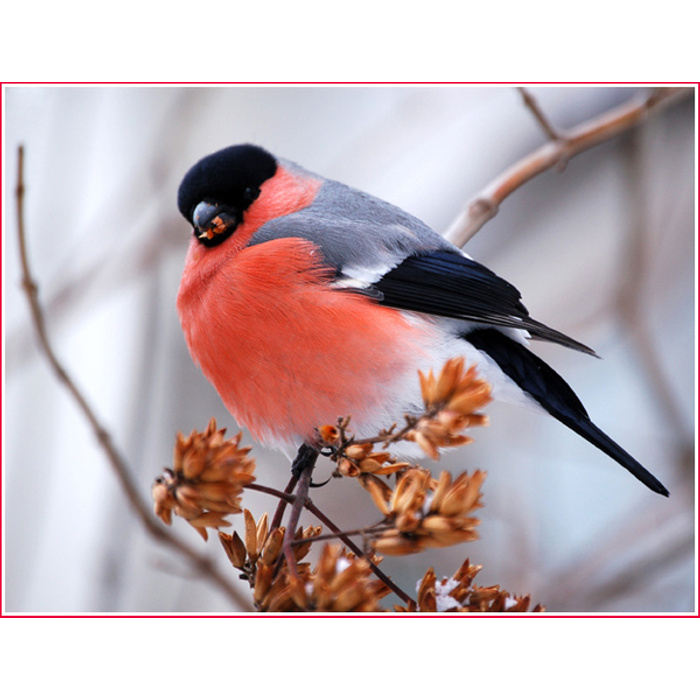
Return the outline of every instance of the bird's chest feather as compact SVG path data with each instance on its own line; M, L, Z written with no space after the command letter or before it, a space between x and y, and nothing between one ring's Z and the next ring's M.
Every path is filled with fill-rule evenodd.
M339 416L350 414L359 419L391 409L387 404L409 371L413 377L422 357L426 330L408 320L401 312L379 306L359 294L334 289L327 284L331 274L320 265L320 257L313 244L302 239L278 239L246 248L230 256L216 249L201 254L198 245L190 250L178 297L178 310L190 353L221 396L228 409L260 439L307 439L318 425L334 422Z

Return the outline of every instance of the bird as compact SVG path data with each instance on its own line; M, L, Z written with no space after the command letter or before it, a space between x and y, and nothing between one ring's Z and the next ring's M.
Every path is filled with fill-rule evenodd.
M602 451L657 494L670 495L663 484L592 421L580 400L566 381L530 349L530 340L548 341L594 356L589 347L531 317L516 287L476 261L416 217L368 193L314 173L253 143L227 146L198 160L184 175L177 193L177 208L193 229L175 305L191 358L216 389L228 411L259 443L291 452L318 442L318 427L350 415L356 434L372 436L404 415L423 409L416 370L439 368L450 358L461 357L491 385L493 398L526 404L543 410Z

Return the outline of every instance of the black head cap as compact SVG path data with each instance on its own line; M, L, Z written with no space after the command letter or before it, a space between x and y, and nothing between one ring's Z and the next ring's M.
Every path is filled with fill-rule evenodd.
M243 212L258 195L260 186L276 173L277 163L274 157L262 148L248 144L242 144L225 148L201 159L187 172L180 185L178 192L178 207L183 216L192 224L194 209L203 201L218 202L235 208Z

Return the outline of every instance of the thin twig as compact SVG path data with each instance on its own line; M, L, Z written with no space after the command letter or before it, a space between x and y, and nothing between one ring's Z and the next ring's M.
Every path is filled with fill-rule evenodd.
M284 494L287 498L280 496L280 500L270 526L271 531L280 527L286 506L288 502L292 502L293 498L292 494L298 481L298 476L293 473L285 489ZM249 484L249 488L255 486Z
M315 506L308 496L303 506L332 532L328 534L318 536L314 538L290 539L290 548L304 542L331 539L338 539L357 556L366 559L376 577L383 582L399 597L408 604L416 602L398 586L367 556L365 552L350 539L351 536L372 534L382 530L382 524L351 531L343 531L321 511ZM253 483L245 486L246 490L253 490L273 496L279 499L281 503L287 504L295 502L295 497L288 491L282 492L273 488ZM274 525L270 525L270 533L280 525Z
M447 230L445 237L457 246L462 247L495 215L505 198L534 177L551 168L559 166L578 154L608 140L643 121L655 109L667 106L681 97L693 96L693 88L663 88L655 90L646 97L637 96L627 102L565 132L559 132L557 140L550 141L513 165L487 185L463 210Z
M553 141L559 141L562 137L558 131L549 120L542 110L534 97L529 91L522 87L517 88L521 95L525 104L531 111L549 139Z
M308 500L305 507L333 532L333 536L339 539L357 556L366 559L375 575L383 582L399 597L405 602L410 604L415 602L372 561L361 548L356 545L349 537L355 532L343 532ZM363 534L359 530L356 534ZM298 543L295 540L293 544Z
M174 549L189 560L196 570L220 589L222 593L242 609L250 607L244 597L207 557L201 555L169 532L160 527L151 514L151 509L141 497L137 486L130 474L130 469L115 446L112 437L97 417L96 413L58 358L48 336L43 309L39 301L38 288L31 271L27 250L24 217L25 186L24 181L24 149L21 145L18 150L18 170L16 192L17 216L17 226L22 272L22 286L28 299L32 321L38 337L39 346L59 380L65 387L92 428L97 440L134 511L149 534L162 543Z
M282 554L287 563L291 577L298 578L296 561L291 544L295 535L301 512L308 499L308 492L314 467L318 457L318 451L306 444L302 444L292 466L293 478L297 477L295 496L285 531L282 548Z
M332 532L294 540L292 544L297 545L310 542L326 541L336 539L341 535L345 537L359 536L366 537L381 534L392 528L393 524L381 522L377 524L353 530L348 530L340 532Z

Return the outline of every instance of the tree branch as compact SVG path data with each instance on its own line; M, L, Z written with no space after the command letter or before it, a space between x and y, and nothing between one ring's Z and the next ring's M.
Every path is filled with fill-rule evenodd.
M533 95L523 87L517 88L521 95L525 104L532 112L538 122L549 139L554 141L558 141L562 139L561 135L555 127L551 123L540 107Z
M34 327L37 334L40 348L57 377L71 395L91 427L113 471L133 509L148 533L157 540L175 550L190 561L194 569L216 586L227 598L243 609L250 608L247 600L215 566L208 558L200 554L159 525L151 513L151 508L141 496L128 466L116 448L110 434L100 421L85 397L58 358L48 336L43 309L39 300L37 284L33 278L29 262L26 240L24 218L24 150L21 145L18 150L18 169L16 193L18 237L22 272L22 286L26 294Z
M554 167L560 166L576 155L606 141L640 123L654 110L667 106L679 98L691 96L695 93L692 88L658 88L645 97L636 96L629 101L567 131L557 131L544 116L532 98L526 99L526 103L550 137L550 141L516 163L486 186L474 199L469 202L445 233L445 237L458 247L463 247L498 211L500 205L506 197L537 175Z

